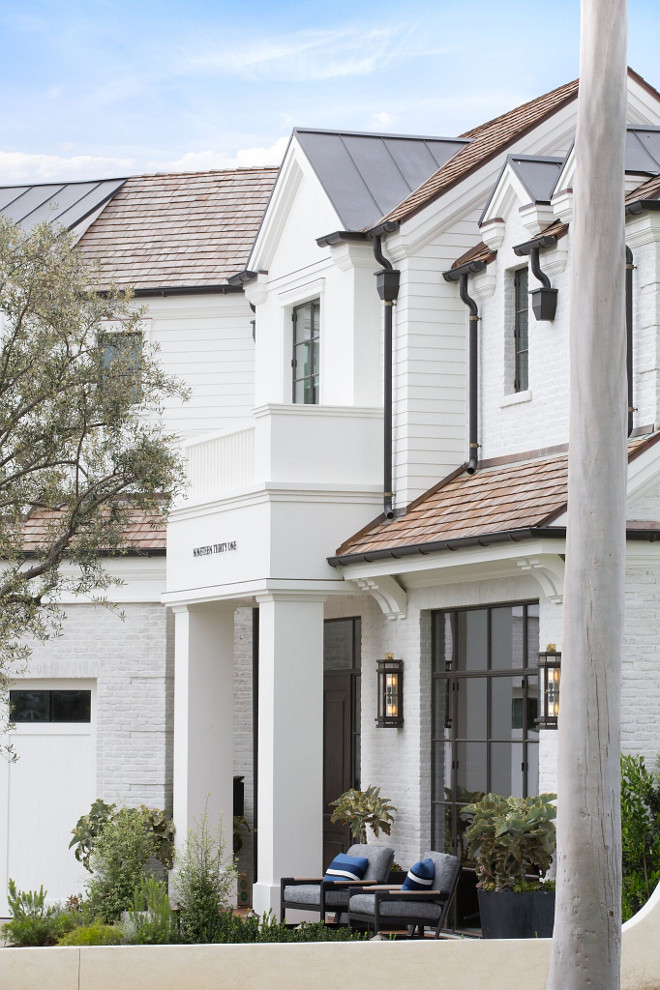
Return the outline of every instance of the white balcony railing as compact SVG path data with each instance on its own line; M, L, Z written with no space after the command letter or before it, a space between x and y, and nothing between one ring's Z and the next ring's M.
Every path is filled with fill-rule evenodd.
M188 441L185 445L189 482L189 497L195 500L216 498L232 491L249 487L254 483L254 435L255 431L253 427L230 433L218 434Z

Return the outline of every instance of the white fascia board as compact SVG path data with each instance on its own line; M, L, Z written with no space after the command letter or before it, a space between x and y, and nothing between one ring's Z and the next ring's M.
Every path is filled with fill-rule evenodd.
M628 106L627 111L627 118L630 123L654 126L660 125L660 102L656 97L629 75L627 81Z
M382 497L382 487L378 485L371 486L346 484L340 485L293 482L268 483L242 491L234 492L227 496L215 499L190 500L170 511L168 518L171 523L189 520L237 508L277 501L298 502L316 502L322 504L346 501L356 504L377 504Z
M298 188L304 177L311 179L318 189L319 197L323 197L336 220L335 230L342 229L342 223L319 181L308 159L294 134L291 140L274 187L272 195L267 207L247 265L248 271L267 271L271 264ZM331 231L320 231L319 236Z
M360 587L338 575L336 580L290 579L264 577L222 585L218 585L163 594L162 599L163 604L173 607L194 605L220 601L233 601L239 604L254 604L255 600L272 595L301 601L313 597L343 596L361 594Z
M123 582L121 585L99 590L83 596L65 592L58 596L56 604L67 605L93 605L92 597L106 598L109 603L119 605L130 603L150 603L159 602L165 587L166 567L166 557L162 553L151 557L122 555L105 559L103 563L104 570L113 577ZM75 577L77 569L65 562L60 569L65 576Z

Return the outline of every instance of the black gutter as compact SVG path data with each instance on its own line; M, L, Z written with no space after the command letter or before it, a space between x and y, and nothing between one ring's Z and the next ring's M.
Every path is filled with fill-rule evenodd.
M466 470L469 475L473 475L477 471L479 446L478 439L478 323L479 319L477 303L468 294L468 280L470 274L481 271L487 266L485 261L472 261L442 274L446 281L459 281L459 288L461 300L469 307L469 330L468 355L469 370L468 393L468 462Z
M258 276L259 272L254 272L248 269L246 269L228 278L228 284L232 286L241 286L246 283L253 280Z
M134 289L133 293L134 297L142 298L149 297L163 297L192 295L215 294L228 294L239 293L243 291L242 285L224 283L224 284L207 285L199 286L178 286L158 288L140 288Z
M316 242L319 247L330 246L345 242L365 241L370 239L368 233L361 231L353 231L339 230L317 238Z
M652 199L654 200L638 200L627 205L625 209L626 214L631 215L638 215L646 211L653 212L660 210L660 200Z
M462 537L453 539L406 546L331 557L327 558L328 563L335 567L361 562L367 563L380 559L396 559L413 556L424 556L441 551L453 551L472 546L486 547L491 545L511 542L516 543L538 538L565 538L566 532L565 527L552 527L550 528L527 528L480 536ZM660 538L660 531L655 535Z
M627 394L628 402L627 415L628 437L633 432L633 421L635 409L633 405L633 282L634 259L632 251L627 244L625 250L625 312L626 334L626 359L627 381Z
M383 403L384 421L383 444L383 512L386 519L392 519L394 515L393 503L394 495L393 489L392 401L393 379L392 367L393 351L393 308L399 293L400 281L400 272L394 269L391 263L383 254L380 234L373 237L373 251L377 262L383 266L381 271L376 272L378 294L384 305L383 386Z
M515 254L519 256L528 255L534 249L543 249L553 247L556 245L558 239L556 235L547 235L541 234L535 238L517 245L513 249Z
M540 539L565 539L566 527L534 527L478 536L464 537L441 541L436 541L420 544L328 557L327 561L333 568L356 563L370 563L377 560L388 559L397 559L416 556L424 556L443 551L454 551L473 546L487 547L493 545L507 543L521 543L527 540ZM626 531L626 539L635 542L647 541L652 543L660 540L660 529L652 530L632 529Z

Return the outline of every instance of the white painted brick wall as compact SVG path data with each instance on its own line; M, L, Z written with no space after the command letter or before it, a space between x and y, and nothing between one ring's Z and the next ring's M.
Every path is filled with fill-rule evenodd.
M97 795L107 801L134 806L142 803L161 808L171 808L173 668L173 643L170 627L172 618L160 603L134 604L122 605L125 619L102 607L85 604L68 606L62 636L45 643L35 643L28 671L31 678L91 678L97 681L96 705Z

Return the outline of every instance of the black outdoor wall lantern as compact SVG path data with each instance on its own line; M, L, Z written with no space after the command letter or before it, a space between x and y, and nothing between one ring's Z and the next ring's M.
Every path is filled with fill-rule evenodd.
M384 659L377 661L378 693L378 714L376 721L378 727L401 727L403 723L403 660L394 659L393 654L387 653Z
M557 729L558 721L561 669L561 653L557 651L554 644L548 644L546 651L538 654L539 683L541 695L541 712L537 722L539 728Z

